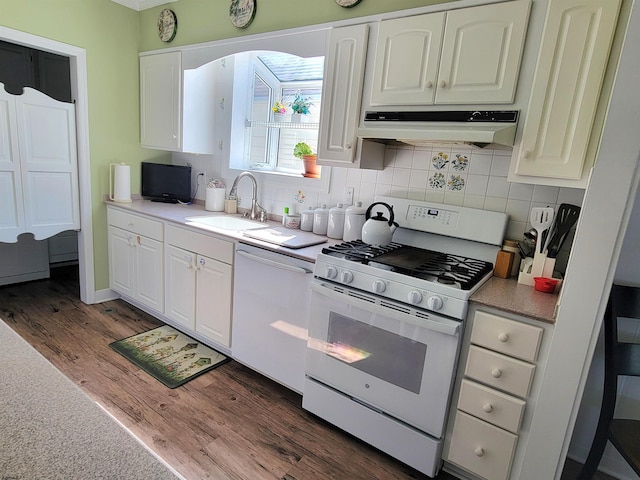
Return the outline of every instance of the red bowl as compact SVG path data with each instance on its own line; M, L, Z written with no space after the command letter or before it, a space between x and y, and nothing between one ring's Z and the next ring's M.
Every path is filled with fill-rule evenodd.
M540 291L546 293L553 293L559 281L558 279L549 278L545 277L534 277L534 286L535 290Z

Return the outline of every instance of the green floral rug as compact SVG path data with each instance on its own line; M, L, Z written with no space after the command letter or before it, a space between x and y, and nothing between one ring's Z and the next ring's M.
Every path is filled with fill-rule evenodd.
M169 326L165 325L109 344L110 347L141 368L168 387L175 388L202 374L215 368L229 361L228 357L206 346Z

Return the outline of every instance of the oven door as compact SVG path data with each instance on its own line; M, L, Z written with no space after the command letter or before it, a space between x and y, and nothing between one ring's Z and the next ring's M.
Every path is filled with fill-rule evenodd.
M435 315L365 293L314 279L312 286L309 333L307 346L306 375L349 396L358 402L385 413L438 438L442 436L461 336L461 322Z

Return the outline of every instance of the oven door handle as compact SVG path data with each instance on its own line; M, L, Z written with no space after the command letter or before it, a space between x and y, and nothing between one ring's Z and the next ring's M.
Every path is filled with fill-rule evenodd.
M438 320L425 317L418 317L392 309L388 309L382 306L365 301L352 296L347 297L342 293L337 292L333 290L330 284L312 282L311 287L312 291L336 301L336 304L347 302L349 306L354 306L373 313L378 313L402 322L409 322L429 330L452 336L458 336L460 332L461 322L438 316Z
M312 273L312 271L308 269L289 264L283 263L259 256L248 252L243 250L236 250L236 254L242 256L251 260L259 262L264 264L270 266L297 273L306 274Z

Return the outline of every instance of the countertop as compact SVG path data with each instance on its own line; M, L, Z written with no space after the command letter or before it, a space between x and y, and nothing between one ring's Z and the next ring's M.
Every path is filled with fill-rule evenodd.
M497 277L492 277L470 297L470 302L496 308L504 311L528 317L551 324L555 323L555 310L560 296L556 293L544 293L536 290L531 286L518 283L516 277L505 279Z
M314 263L317 256L325 246L342 242L340 240L328 239L326 243L298 249L291 249L244 236L241 231L225 230L212 227L204 227L187 221L186 217L201 216L230 215L223 212L212 212L204 209L204 205L198 204L169 204L139 199L135 199L129 203L120 203L107 200L106 204L134 213L138 213L153 217L163 221L170 221L191 228L243 243L260 247ZM539 292L531 286L519 284L516 278L504 279L496 277L492 277L471 296L470 301L474 303L525 316L548 323L555 323L555 310L559 295ZM273 227L282 226L278 221L268 221L268 226Z
M247 244L257 246L314 263L317 256L323 248L331 244L339 243L342 241L326 238L327 242L318 245L297 249L288 248L244 236L241 231L222 229L197 225L186 220L190 216L242 216L238 214L227 214L223 212L206 211L203 204L172 204L140 199L133 199L132 202L124 203L107 200L105 204L134 213L140 213L164 221L168 221L185 226L221 237ZM269 220L266 224L270 227L282 227L281 223Z

